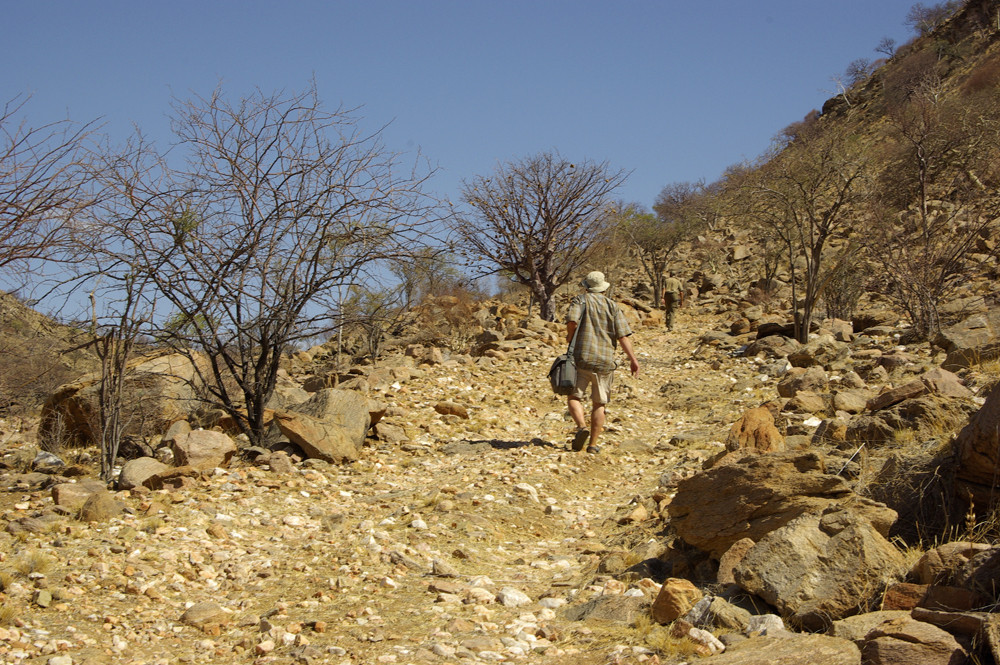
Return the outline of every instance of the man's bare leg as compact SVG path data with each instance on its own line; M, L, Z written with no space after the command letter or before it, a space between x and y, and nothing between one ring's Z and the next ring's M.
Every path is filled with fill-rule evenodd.
M582 404L579 399L571 396L568 399L568 408L573 419L577 426L577 430L574 436L571 448L574 452L578 452L583 449L586 444L590 432L587 426Z
M568 409L578 429L582 429L587 427L586 421L582 404L579 399L571 396L568 399Z
M603 433L606 415L604 405L593 404L591 416L590 439L590 447L596 447L598 437Z

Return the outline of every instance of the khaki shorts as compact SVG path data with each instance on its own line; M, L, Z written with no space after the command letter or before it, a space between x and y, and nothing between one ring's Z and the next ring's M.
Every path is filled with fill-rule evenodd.
M591 400L594 405L603 405L608 403L613 380L614 370L598 373L583 369L578 367L575 391L571 397L581 400L585 399L588 387L590 388Z

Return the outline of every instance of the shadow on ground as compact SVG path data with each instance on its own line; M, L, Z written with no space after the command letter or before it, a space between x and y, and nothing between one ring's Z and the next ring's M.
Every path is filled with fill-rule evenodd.
M460 440L442 446L442 452L446 454L471 455L480 454L489 450L508 450L533 447L555 448L557 444L538 438L534 438L528 441L512 441L495 439L477 440Z

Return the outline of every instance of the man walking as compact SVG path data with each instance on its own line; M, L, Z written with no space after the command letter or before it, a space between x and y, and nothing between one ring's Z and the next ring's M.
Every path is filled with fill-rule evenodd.
M580 284L587 292L574 298L567 316L567 339L572 342L575 334L574 357L577 373L576 389L568 398L568 409L578 429L573 439L572 451L581 451L588 442L587 453L599 453L597 441L604 429L605 417L605 406L608 402L614 373L617 363L614 356L616 346L620 345L629 359L632 376L638 375L640 368L629 337L632 332L619 306L603 294L611 286L600 271L592 271ZM582 402L589 389L592 406L589 429L586 422Z
M666 326L668 330L673 330L675 314L675 309L679 306L683 306L684 302L684 296L683 287L680 281L671 273L667 273L663 283L663 302L665 310L665 316Z

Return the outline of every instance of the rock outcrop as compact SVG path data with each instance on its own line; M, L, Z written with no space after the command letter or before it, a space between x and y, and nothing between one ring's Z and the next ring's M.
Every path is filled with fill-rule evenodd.
M843 478L826 473L822 458L818 454L794 452L749 455L702 472L679 482L677 491L668 508L671 523L681 539L717 558L743 537L758 542L767 534L806 514L818 514L833 506L848 507L860 515L865 514L879 533L886 534L896 514L884 505L856 496Z
M954 442L953 447L957 461L958 495L970 498L979 506L987 506L996 499L996 487L1000 478L1000 382L988 394L983 405L972 417L969 422L960 432Z
M775 607L796 627L814 630L827 628L830 622L877 606L883 589L889 584L903 578L905 571L903 555L872 524L849 509L830 508L821 514L806 514L762 537L734 569L735 580L743 589L760 597Z

